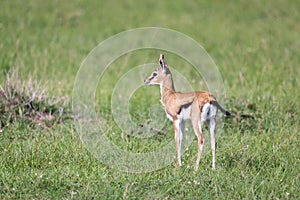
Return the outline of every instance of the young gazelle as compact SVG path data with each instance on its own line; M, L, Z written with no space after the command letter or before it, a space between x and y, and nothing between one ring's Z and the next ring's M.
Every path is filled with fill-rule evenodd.
M215 135L216 115L219 108L225 115L230 115L230 113L221 107L218 103L214 96L208 92L204 91L187 92L187 93L176 92L174 86L173 82L172 75L164 59L164 55L161 54L159 60L160 67L156 68L149 77L144 80L145 84L149 86L154 85L160 85L161 101L165 109L166 114L169 119L173 122L175 134L175 140L177 155L178 163L181 167L181 146L183 135L184 130L184 126L183 121L191 118L192 125L195 133L198 139L198 153L196 162L195 166L195 170L198 170L198 168L201 156L203 150L204 138L202 134L202 127L204 122L207 121L209 126L211 138L212 158L212 168L215 169L216 156L215 155L216 148L215 143Z

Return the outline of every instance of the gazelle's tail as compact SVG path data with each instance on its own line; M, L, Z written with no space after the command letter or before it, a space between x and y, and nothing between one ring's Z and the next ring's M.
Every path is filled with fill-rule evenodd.
M221 107L217 101L216 100L212 100L211 103L212 104L216 106L221 112L227 116L230 116L232 114L230 112L226 110L222 107Z

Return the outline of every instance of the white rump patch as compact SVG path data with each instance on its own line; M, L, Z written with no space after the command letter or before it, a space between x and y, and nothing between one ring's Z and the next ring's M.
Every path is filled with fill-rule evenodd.
M216 106L212 104L208 103L204 104L204 105L202 109L201 120L203 122L209 119L214 118L215 118L216 114L217 114L217 110L218 110Z

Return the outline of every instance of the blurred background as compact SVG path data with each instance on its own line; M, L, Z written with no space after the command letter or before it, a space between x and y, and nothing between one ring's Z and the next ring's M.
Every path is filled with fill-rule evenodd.
M295 65L299 63L299 30L299 1L293 1L239 1L231 1L224 3L218 0L208 1L170 1L124 1L120 2L108 1L41 1L37 0L31 1L11 1L5 0L1 3L0 24L0 55L1 81L6 73L12 66L18 67L23 77L33 76L37 79L48 80L50 85L64 85L60 88L70 94L75 75L81 63L87 55L97 44L111 36L125 30L141 27L161 27L173 29L183 33L191 37L204 47L216 63L224 78L227 90L237 89L234 85L241 84L240 75L244 78L247 89L255 90L252 85L259 86L265 88L263 79L273 79L275 86L281 84L283 79L293 81L292 75L300 75ZM151 62L156 62L158 56L148 58ZM274 69L271 73L267 73Z

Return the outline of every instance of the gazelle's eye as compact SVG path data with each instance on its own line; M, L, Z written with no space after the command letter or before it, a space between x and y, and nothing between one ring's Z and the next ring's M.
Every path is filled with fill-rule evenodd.
M157 75L158 74L154 72L152 75L154 76L152 77L156 77Z

